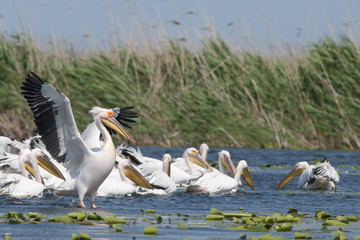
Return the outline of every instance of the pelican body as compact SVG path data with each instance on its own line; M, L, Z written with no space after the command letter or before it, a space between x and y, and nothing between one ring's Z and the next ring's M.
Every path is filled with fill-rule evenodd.
M328 161L323 161L322 163L315 165L309 165L307 161L303 161L295 164L294 168L276 185L276 188L282 188L289 182L297 176L301 174L298 183L298 187L302 188L317 189L330 190L334 190L336 185L339 181L339 176L337 172L334 167L332 167Z
M36 148L31 150L29 149L21 149L18 159L17 158L19 169L13 169L18 172L19 170L20 174L16 173L0 173L0 194L5 194L14 197L30 197L34 196L41 197L45 187L43 184L43 180L40 174L39 165L43 167L46 170L58 177L64 179L63 175L60 172L49 160L44 154L41 149ZM34 177L32 180L31 176L27 172L27 171Z
M34 116L34 120L42 140L45 145L48 152L59 162L66 162L65 166L69 173L71 179L66 179L67 185L70 186L70 190L75 191L78 195L81 207L86 207L84 203L84 196L89 196L91 201L91 207L96 209L95 199L98 188L110 173L115 163L116 151L109 132L105 126L106 126L118 132L125 138L136 144L134 140L114 117L115 113L111 110L98 107L93 107L90 112L94 119L96 125L103 137L104 141L101 148L94 151L88 147L82 138L77 128L72 111L69 99L63 94L33 72L24 80L22 87L22 93L31 108Z

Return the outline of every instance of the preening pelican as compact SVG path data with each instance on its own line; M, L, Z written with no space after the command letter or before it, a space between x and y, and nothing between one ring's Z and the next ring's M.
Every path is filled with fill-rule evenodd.
M21 197L42 196L45 187L42 183L42 179L39 170L38 163L44 166L42 162L45 162L46 169L54 173L59 177L63 177L62 175L58 175L58 169L51 164L40 149L24 149L20 151L20 155L17 160L20 174L16 173L0 173L0 194L5 194L14 197ZM35 179L31 179L26 170L28 170Z
M240 177L242 176L251 188L254 189L253 181L249 172L247 164L245 160L240 160L237 167L234 171L234 176L233 178L225 174L214 168L208 169L206 173L190 185L187 190L189 192L208 192L213 194L217 193L236 192L240 181ZM231 166L230 161L231 163L230 154L228 151L222 150L219 154L219 161L223 162L227 166Z
M176 186L175 182L171 180L172 169L173 169L170 165L172 161L170 154L165 154L162 159L162 161L153 158L143 157L141 153L132 148L131 148L121 146L117 148L118 156L123 156L128 159L138 168L141 173L155 189L152 191L146 191L146 193L163 194L168 194L176 191Z
M89 195L91 202L91 207L96 209L95 199L98 188L110 173L115 163L116 151L110 135L105 126L109 127L121 134L125 138L136 144L134 140L114 117L114 112L108 109L104 109L99 107L93 107L90 112L94 119L95 123L102 135L104 140L102 147L96 151L92 151L84 142L77 128L72 111L69 99L51 85L34 73L30 73L23 83L22 92L33 112L34 116L34 121L37 127L42 140L52 157L59 162L66 162L65 166L68 170L71 178L66 180L72 182L70 188L77 193L79 198L81 207L86 207L84 203L84 196Z
M134 193L138 190L139 186L141 186L147 189L154 189L151 185L138 171L131 166L130 160L122 158L117 158L116 165L113 169L110 174L100 186L98 192L97 196L121 196L130 194ZM139 182L138 179L141 179L142 182ZM135 185L134 182L138 184L138 185Z
M330 190L334 190L336 185L339 181L339 176L335 168L331 166L327 159L322 162L315 165L309 165L308 162L304 161L296 163L294 167L276 186L276 188L282 188L289 182L297 176L301 174L298 183L298 187L303 188L317 189Z
M133 164L138 167L142 172L144 168L144 171L148 173L155 171L159 171L163 170L164 166L164 162L161 160L149 157L143 156L139 148L137 151L134 148L122 146L117 147L118 155L124 155L125 157L129 157ZM170 171L169 175L171 180L176 184L188 184L192 177L191 175L179 168L173 165L175 161L171 160L171 167L169 167ZM190 150L189 153L191 155ZM189 157L192 158L192 156ZM197 157L200 158L200 156Z

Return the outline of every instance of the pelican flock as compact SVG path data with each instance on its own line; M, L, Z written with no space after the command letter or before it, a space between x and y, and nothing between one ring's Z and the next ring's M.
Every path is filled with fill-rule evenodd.
M193 147L186 148L182 156L173 158L170 154L166 153L159 159L142 155L140 150L123 144L115 145L112 139L112 134L118 133L126 140L136 146L136 140L124 129L133 127L129 124L136 123L135 119L140 116L130 107L119 107L108 109L95 106L88 112L94 119L81 134L77 128L69 99L50 84L32 71L26 78L21 87L22 93L33 113L34 121L39 134L21 142L0 135L0 195L6 195L12 197L42 197L45 190L51 191L55 195L71 195L79 197L79 206L85 208L84 197L89 196L92 208L96 208L95 201L96 196L102 197L113 196L119 197L132 194L173 194L179 189L189 193L207 193L214 194L235 193L242 184L242 179L254 190L254 183L247 162L240 159L235 167L228 150L221 150L218 154L218 168L210 166L207 160L209 149L208 145L204 143L200 145L199 150ZM280 189L297 176L301 174L298 183L299 188L334 190L340 178L337 171L325 160L317 165L310 165L306 162L298 162L294 167L275 187Z

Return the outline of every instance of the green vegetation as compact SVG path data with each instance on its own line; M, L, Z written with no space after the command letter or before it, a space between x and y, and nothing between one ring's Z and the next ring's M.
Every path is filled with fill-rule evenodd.
M275 53L265 54L260 50L256 53L244 51L236 52L220 37L203 41L203 47L196 49L190 49L184 45L170 40L152 45L141 46L136 43L111 46L106 50L90 52L76 52L51 42L51 48L39 48L32 38L22 34L15 34L11 38L0 33L0 93L2 97L0 103L0 134L20 140L34 135L34 126L30 110L20 92L21 81L33 70L69 97L79 129L83 130L87 124L91 122L91 118L87 112L93 106L112 107L133 105L141 117L130 132L140 145L179 146L191 145L196 146L205 141L211 146L227 146L257 148L303 148L316 149L335 148L356 149L360 147L360 140L357 133L360 129L360 89L359 85L360 73L360 54L357 44L344 35L335 40L327 37L317 43L311 43L299 51L290 48L281 55Z
M101 233L102 234L122 234L122 236L129 236L135 234L142 234L149 235L164 234L168 231L174 232L175 236L177 230L183 231L184 234L191 234L191 229L196 230L206 229L207 230L234 231L236 236L238 234L245 239L283 239L288 237L298 239L312 239L312 235L316 238L327 236L336 239L346 239L346 233L351 236L358 227L357 216L353 215L332 215L322 211L318 211L314 214L306 214L300 213L294 208L290 208L288 212L284 214L279 212L263 214L245 212L241 210L234 212L227 212L214 208L210 208L210 214L202 213L198 213L198 215L186 215L179 213L170 213L161 215L155 214L138 214L138 216L120 218L113 214L107 213L111 216L104 216L94 212L70 212L64 216L55 216L49 217L36 212L16 213L18 212L9 212L0 217L0 224L12 224L16 223L21 225L26 224L58 224L87 225L86 231L89 233L80 232L71 234L73 239L90 239L90 235ZM11 233L7 233L4 239L12 239ZM159 221L159 219L169 219L168 221ZM92 225L97 231L91 231ZM137 230L130 230L136 226ZM169 220L171 215L173 221ZM103 231L98 230L103 227ZM326 215L319 213L326 213Z

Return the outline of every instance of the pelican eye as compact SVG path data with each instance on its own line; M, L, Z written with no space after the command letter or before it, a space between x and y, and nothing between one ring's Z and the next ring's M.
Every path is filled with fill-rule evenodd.
M114 117L114 112L109 111L108 113L107 111L107 116L110 117Z

